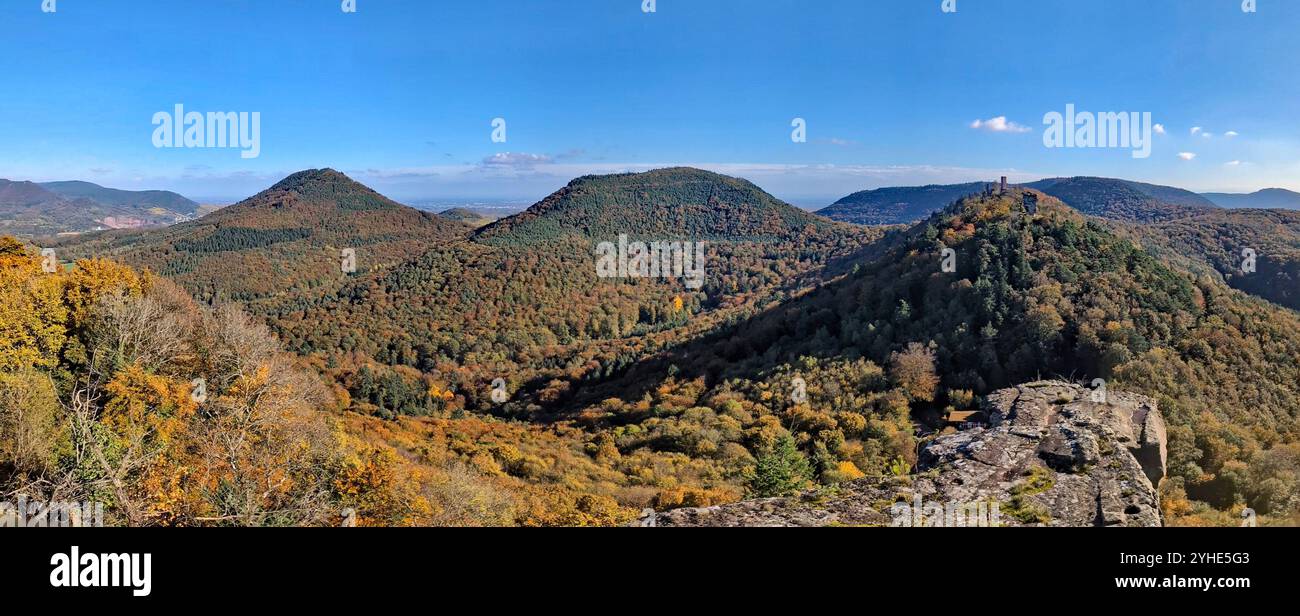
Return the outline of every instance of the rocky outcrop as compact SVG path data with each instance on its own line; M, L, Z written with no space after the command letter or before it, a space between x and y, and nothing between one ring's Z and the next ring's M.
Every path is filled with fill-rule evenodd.
M1154 401L1146 396L1090 389L1060 381L1041 381L994 392L985 401L990 424L938 437L921 448L916 472L909 477L863 479L794 497L761 499L714 507L645 513L638 522L644 526L812 526L841 525L916 526L1161 526L1156 487L1165 474L1167 447L1164 422Z

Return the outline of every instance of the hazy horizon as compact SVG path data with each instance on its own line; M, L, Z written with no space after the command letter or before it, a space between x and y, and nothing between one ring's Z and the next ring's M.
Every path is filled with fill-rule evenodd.
M370 183L357 178L365 173L342 172L394 200L415 208L435 212L456 207L479 209L492 213L517 213L542 200L578 176L574 176L540 194L529 196L455 196L408 194L383 190L382 183ZM753 178L737 176L753 182L760 188L786 202L812 212L856 192L885 188L959 184L983 181L995 181L1001 176L964 176L951 180L937 180L906 184L884 184L862 187L831 195L791 195L779 190L773 190ZM296 171L292 171L268 180L265 186L243 195L189 194L183 191L164 188L128 188L106 184L99 184L107 188L130 190L170 190L200 204L225 206L232 205L255 195ZM1169 185L1201 194L1219 193L1224 194L1249 194L1270 189L1293 190L1275 186L1266 186L1247 191L1225 190L1192 190L1182 186ZM1020 184L1055 177L1072 177L1076 176L1036 175L1029 174L1019 175L1009 172L1009 182ZM628 170L634 172L673 167L693 167L716 171L717 165L663 164ZM43 183L72 180L91 181L80 178L67 178L35 179L0 177L5 180ZM1114 179L1160 184L1153 181L1124 177ZM608 171L615 174L623 171Z

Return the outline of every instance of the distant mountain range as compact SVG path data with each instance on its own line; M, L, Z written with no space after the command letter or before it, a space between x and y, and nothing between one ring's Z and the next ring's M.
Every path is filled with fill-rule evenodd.
M40 186L53 193L69 199L84 198L108 205L127 207L142 207L161 208L189 215L196 213L199 204L174 192L157 190L131 191L109 188L85 181L60 181L41 183Z
M103 187L89 182L71 181L40 183L0 179L0 233L33 236L117 228L135 228L168 225L191 219L199 213L199 204L171 191L128 191Z
M1270 188L1246 194L1228 193L1205 193L1202 195L1222 208L1255 208L1278 209L1300 209L1300 193L1280 188Z
M1300 193L1274 188L1247 194L1213 193L1199 194L1177 188L1110 178L1076 177L1045 179L1017 186L1051 195L1078 212L1108 219L1110 231L1131 237L1154 254L1195 273L1218 278L1230 286L1287 307L1300 311L1300 211L1262 211L1266 210L1300 210ZM832 219L863 224L897 224L923 219L953 203L984 192L990 183L976 183L883 188L855 193L818 212ZM1248 248L1256 255L1256 272L1242 272L1242 251Z
M1082 213L1108 218L1138 222L1166 220L1197 214L1217 207L1210 199L1182 189L1117 179L1090 177L1071 177L1046 179L1022 185L1055 197ZM835 220L865 224L901 224L914 222L924 218L964 196L982 192L990 183L977 182L961 184L882 188L854 193L817 212Z
M27 182L0 179L0 232L22 236L41 236L97 230L165 226L204 216L217 208L201 205L175 192L158 190L132 191L109 188L85 181ZM1227 193L1196 193L1173 187L1110 178L1074 177L1045 179L1021 185L1057 197L1082 213L1118 220L1145 222L1173 220L1219 208L1284 209L1300 210L1300 193L1280 188L1270 188L1247 194ZM962 184L886 187L856 192L815 213L836 221L872 225L908 224L920 220L965 196L983 191L989 182L971 182ZM486 227L500 217L467 207L451 207L438 215L477 227ZM558 194L570 200L586 198L573 192L586 181L607 182L617 175L580 178ZM654 203L639 203L633 194L610 202L624 208L655 208ZM578 213L609 204L579 204ZM527 222L529 215L508 222L513 227ZM786 211L780 217L792 219L798 214ZM668 216L680 216L684 213L669 211ZM654 174L675 170L658 170ZM672 226L670 220L660 222Z

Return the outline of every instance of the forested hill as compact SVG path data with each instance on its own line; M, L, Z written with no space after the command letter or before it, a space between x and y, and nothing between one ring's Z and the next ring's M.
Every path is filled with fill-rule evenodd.
M164 191L130 191L110 189L86 182L55 182L42 184L26 181L12 181L0 179L0 232L34 237L69 232L84 232L96 229L140 227L167 225L191 218L197 211L197 204L175 193Z
M1217 206L1203 196L1177 188L1109 178L1084 177L1046 179L1022 185L1060 199L1071 207L1085 214L1132 222L1147 222L1173 219L1215 210ZM987 183L885 188L854 193L817 213L836 220L864 224L886 224L918 221L943 208L959 198L982 191Z
M249 309L260 314L265 310L258 303L275 296L279 304L296 301L297 295L315 296L343 283L347 277L392 266L413 258L437 244L464 239L473 228L469 225L403 206L333 170L321 169L296 173L248 199L191 222L152 232L107 232L66 240L54 245L69 258L110 257L158 272L179 282L202 301L232 300L250 303ZM352 249L356 258L356 273L343 272L343 249Z
M455 220L479 227L489 224L497 218L463 207L455 207L439 212L438 215L444 218Z
M199 204L181 195L171 191L157 190L132 191L109 188L85 181L59 181L41 183L40 186L53 193L68 199L84 198L106 205L141 208L159 208L172 212L193 216L198 213Z
M836 224L779 200L747 181L693 168L668 168L641 173L581 177L520 214L503 219L480 230L476 237L480 241L495 244L521 244L552 240L563 235L573 235L601 241L616 241L619 234L648 239L662 238L749 240L788 240L810 231L826 231Z
M644 435L665 416L676 417L671 440L639 439L649 447L677 446L710 429L703 406L758 426L768 414L790 433L822 482L842 480L846 463L869 474L889 471L913 446L905 418L976 407L978 398L1007 385L1053 375L1083 381L1101 377L1114 386L1155 396L1170 425L1169 477L1163 486L1167 515L1214 518L1213 508L1247 505L1282 516L1294 515L1300 488L1292 473L1300 466L1300 395L1293 386L1300 378L1300 315L1244 295L1210 279L1174 269L1053 198L1036 191L1016 189L1009 194L968 196L917 226L884 256L860 262L853 274L723 331L629 370L619 378L589 391L573 412L614 425L638 423ZM943 271L944 250L953 250L955 271ZM643 414L635 402L649 396L654 415ZM1026 197L1036 200L1036 214L1026 212ZM803 390L806 404L791 399L795 390Z
M888 187L854 193L817 212L817 214L839 221L870 225L912 223L920 220L964 196L982 191L987 186L983 181L956 185L932 185L912 187Z
M1138 225L1125 229L1152 249L1170 257L1188 259L1190 265L1223 280L1233 287L1295 310L1300 310L1300 212L1285 210L1253 209L1213 210L1203 214L1150 225Z
M269 226L283 221L303 222L307 219L321 219L341 216L352 217L363 212L400 212L403 217L427 219L432 215L402 205L388 198L334 170L326 168L301 171L288 176L269 188L241 202L213 213L206 222L213 224L230 222L248 226L256 225Z
M512 383L551 374L604 375L663 345L687 339L727 318L738 318L835 273L842 262L880 237L884 232L821 219L779 201L745 181L691 169L667 169L648 173L582 177L526 212L483 228L467 242L445 244L393 269L358 278L303 310L294 305L275 319L291 348L304 353L334 353L343 347L383 363L442 372L467 387L478 378L508 375ZM598 241L617 242L619 237L697 241L704 257L701 287L686 287L681 276L602 278L596 269ZM446 365L460 366L453 375Z
M1087 177L1045 179L1024 185L1055 197L1083 213L1112 219L1139 222L1146 222L1172 219L1206 212L1218 208L1215 204L1201 195L1177 188L1109 178Z

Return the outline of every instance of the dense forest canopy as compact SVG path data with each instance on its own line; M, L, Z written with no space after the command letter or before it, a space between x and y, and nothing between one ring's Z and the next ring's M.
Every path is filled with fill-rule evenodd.
M288 485L270 501L229 496L225 486L253 480L217 474L169 479L183 502L164 506L130 494L112 494L132 523L332 523L348 507L369 524L619 524L641 509L708 505L835 484L869 475L908 475L920 443L942 429L945 412L976 409L996 389L1043 377L1108 381L1108 386L1152 395L1169 423L1169 475L1160 486L1169 523L1222 524L1233 507L1247 506L1280 520L1300 509L1300 315L1237 289L1288 304L1288 294L1249 286L1227 271L1238 233L1279 264L1293 249L1284 214L1204 211L1186 195L1147 185L1107 183L1101 204L1125 223L1086 217L1048 193L1022 188L967 195L909 228L863 227L830 221L784 204L747 182L694 169L667 169L648 173L580 178L528 211L480 228L406 209L330 170L299 173L249 200L198 221L151 234L104 234L58 245L63 258L103 254L174 280L197 298L155 276L101 260L79 261L64 272L40 275L32 249L10 244L8 273L23 291L8 319L15 331L14 396L45 400L46 446L7 455L12 485L38 486L82 463L58 457L61 425L102 419L120 406L143 418L161 412L190 443L180 455L228 455L203 443L220 435L222 406L188 404L174 394L196 370L208 375L217 399L241 409L246 390L266 380L282 398L266 412L285 418L261 438L311 454L281 462ZM619 237L706 240L709 272L701 289L674 279L597 277L593 263L596 244ZM82 350L125 301L150 302L179 322L165 357L123 357L100 369ZM209 330L279 343L218 352ZM337 249L355 245L364 265L351 273L338 271ZM80 386L101 388L92 408L73 413ZM106 270L127 283L70 283ZM1280 280L1291 270L1261 262L1261 280ZM1099 190L1085 178L1051 185L1056 190ZM134 481L157 482L138 464ZM285 517L297 502L310 516ZM273 467L275 461L249 460L249 468ZM238 299L252 320L227 304Z
M1284 210L1218 210L1198 215L1127 230L1153 252L1174 259L1185 259L1188 268L1224 281L1232 287L1292 309L1300 310L1300 212Z

